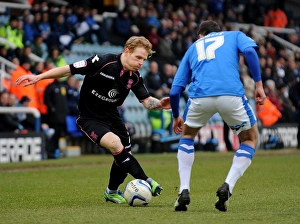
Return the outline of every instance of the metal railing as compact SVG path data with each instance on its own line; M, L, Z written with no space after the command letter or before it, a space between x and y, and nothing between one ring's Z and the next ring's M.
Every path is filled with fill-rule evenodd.
M2 84L2 80L5 76L10 77L10 74L6 73L5 66L15 69L17 68L17 65L2 57L0 57L0 92L2 92L3 91L5 87Z
M8 41L6 41L8 40L2 37L0 37L0 43L3 44L7 45L8 46L12 49L14 49L12 50L16 49L16 45L15 45L12 43ZM30 53L29 58L35 62L44 62L44 59L32 53Z
M300 49L299 47L284 39L275 34L277 33L284 34L292 34L296 33L296 30L291 28L282 28L272 27L258 26L254 24L234 23L230 24L236 29L245 29L250 30L248 29L252 28L254 32L253 35L259 38L267 36L268 32L272 32L273 34L273 39L288 49L292 50L292 51L296 52L300 51Z
M0 114L13 113L32 113L35 118L35 130L36 132L40 132L41 126L41 118L40 120L41 115L39 111L35 108L29 107L0 107Z

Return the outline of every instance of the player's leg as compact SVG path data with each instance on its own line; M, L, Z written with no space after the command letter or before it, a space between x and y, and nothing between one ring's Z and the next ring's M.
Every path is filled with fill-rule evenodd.
M128 174L128 173L113 161L113 163L111 167L110 174L109 183L107 188L104 194L104 196L107 201L111 201L117 203L121 203L125 202L125 200L120 190L118 190L119 186L123 183ZM117 127L113 128L112 128L114 133L120 137L122 145L124 145L126 150L129 152L131 151L130 136L124 124L120 123Z
M179 193L174 205L175 211L186 211L187 207L190 203L190 180L193 162L194 162L194 138L198 133L201 127L205 125L214 112L209 110L204 112L200 108L210 108L213 99L193 99L188 102L186 110L187 112L186 116L184 116L185 123L183 126L182 136L181 137L179 143L177 155L178 165L178 169L180 181Z
M190 198L189 194L190 190L190 180L193 162L194 162L194 139L197 133L199 132L200 128L192 128L184 124L183 129L182 136L179 141L178 152L177 151L178 169L180 181L179 193L174 205L175 211L186 211L188 207L186 206L190 204Z
M234 134L238 135L241 143L233 158L231 166L224 183L220 186L216 193L217 193L218 200L215 205L216 208L221 211L227 211L228 202L231 195L234 187L239 178L241 177L250 165L255 152L255 148L257 144L258 136L258 132L256 120L255 115L253 111L245 98L233 97L229 97L229 99L225 97L226 98L222 98L222 102L227 102L228 105L232 105L228 108L224 104L220 103L221 107L220 113L223 118L231 128Z
M120 138L112 132L108 132L101 138L100 145L105 148L109 150L112 154L115 160L117 165L124 171L122 172L127 172L137 179L141 179L147 181L150 185L152 189L152 194L153 196L157 196L161 193L162 188L157 182L147 176L142 168L139 163L133 155L128 152L127 151L122 144Z
M127 174L121 167L117 165L115 161L113 161L113 163L111 167L110 174L109 182L108 186L105 191L104 196L107 202L108 201L115 203L121 204L126 202L122 193L118 188L124 181L127 176Z
M77 124L82 133L86 136L88 140L99 146L101 146L109 150L114 157L116 164L112 164L112 172L113 177L117 173L116 179L113 184L115 186L119 183L126 178L124 174L130 173L134 177L138 179L142 179L147 181L152 187L152 194L155 196L159 195L162 188L158 183L147 176L146 175L138 162L125 148L121 142L120 138L115 134L111 132L112 126L111 127L112 122L115 126L118 121L111 122L106 119L100 120L92 119L79 116L77 120ZM112 189L113 192L107 192L110 193L117 194L114 196L118 197L119 191L120 190Z

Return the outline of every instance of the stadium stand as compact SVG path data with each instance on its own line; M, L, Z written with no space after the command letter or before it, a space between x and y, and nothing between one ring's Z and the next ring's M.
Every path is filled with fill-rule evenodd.
M199 4L195 3L198 1L186 1L198 9L199 14L193 24L183 20L185 17L171 18L174 13L169 13L169 18L165 18L166 14L156 11L161 20L165 19L173 22L173 27L169 27L169 32L173 29L180 29L182 23L188 29L185 34L186 41L192 41L187 38L193 38L192 32L199 21L206 19L215 19L219 21L225 29L230 29L247 31L252 30L251 34L254 39L258 42L262 40L266 40L269 32L273 33L272 43L289 52L295 53L300 51L299 45L292 43L286 38L276 33L285 34L286 37L290 34L297 34L299 39L299 18L296 17L299 10L299 1L294 0L290 1L285 1L285 8L289 19L294 17L296 21L295 25L290 24L285 28L264 27L257 24L244 24L242 18L240 21L238 16L244 8L243 1L234 1L236 4L229 1L224 5L224 9L232 9L236 17L229 18L229 14L225 14L226 18L222 21L222 17L213 16L207 9L206 4L210 1L208 0ZM123 105L124 107L126 120L134 124L135 132L134 138L150 142L153 131L149 123L149 119L147 111L137 100L131 92ZM124 47L115 45L113 40L110 45L102 45L98 43L73 43L70 50L67 54L61 53L68 64L87 58L95 54L112 53L121 53ZM10 13L14 10L18 10L22 12L32 9L30 4L26 0L20 1L1 2L0 7L0 27L9 21ZM117 12L103 12L94 16L94 20L106 26L106 30L112 39L114 38L114 21L118 14ZM185 14L188 15L196 13L183 2L177 11L177 3L171 7L169 1L165 1L165 9L172 10L179 15ZM5 68L14 65L7 59L0 57L0 79L1 83L4 76L8 78ZM52 0L47 2L52 5L55 6L68 6L70 1L64 1ZM147 74L149 67L149 59L144 64L140 72L143 78ZM174 136L171 134L169 139L163 138L166 130L162 130L158 132L161 143L169 140L171 141ZM147 1L143 1L138 6L140 11L142 11L142 5L146 9L156 6ZM96 149L89 145L83 146L84 150L83 153L93 153ZM43 61L42 59L32 53L30 57L34 62ZM273 1L263 1L262 5L266 10L268 5ZM8 44L5 39L0 38L0 44ZM181 101L181 109L184 110L185 102ZM159 56L150 59L161 61ZM80 140L80 137L73 135L74 139ZM127 10L127 6L120 10ZM186 11L185 7L189 8L190 11ZM141 22L143 18L139 18L138 21ZM73 132L69 130L71 137ZM191 20L192 17L185 16ZM55 9L59 12L59 7ZM11 46L12 50L16 47ZM299 71L299 63L297 68ZM2 84L0 90L3 89ZM280 51L277 48L277 53ZM173 61L171 63L178 63ZM74 142L71 144L78 144Z

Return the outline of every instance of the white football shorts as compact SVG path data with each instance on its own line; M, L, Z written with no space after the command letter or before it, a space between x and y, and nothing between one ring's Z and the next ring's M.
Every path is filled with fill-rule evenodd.
M241 97L233 96L213 96L215 97L194 98L192 99L190 98L186 106L183 118L184 118L186 124L192 128L196 128L205 126L209 120L215 113L219 113L222 118L228 125L232 130L235 135L238 135L241 131L245 130L249 130L256 122L256 117L254 112L250 105L246 96Z

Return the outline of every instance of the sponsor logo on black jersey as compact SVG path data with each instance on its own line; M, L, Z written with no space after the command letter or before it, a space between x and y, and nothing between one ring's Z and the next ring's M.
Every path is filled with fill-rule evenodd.
M108 75L102 72L100 72L100 75L105 77L106 78L110 79L115 80L115 77Z
M114 98L118 93L119 95L119 93L117 89L113 89L108 92L108 96L111 98Z
M119 99L120 98L114 99L111 98L113 97L115 97L119 92L115 89L111 90L108 92L108 96L111 97L109 98L98 93L97 91L93 90L91 92L93 95L102 100L108 102L113 103L118 101Z

